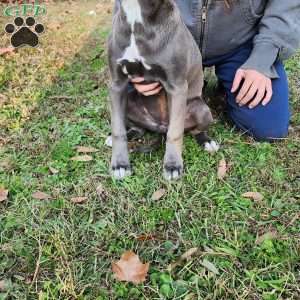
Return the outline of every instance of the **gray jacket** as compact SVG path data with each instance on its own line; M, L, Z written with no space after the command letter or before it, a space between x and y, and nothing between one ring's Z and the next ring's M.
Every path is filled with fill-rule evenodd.
M253 50L247 61L243 64L242 68L247 69L254 69L262 73L271 78L277 78L278 75L273 65L278 58L283 60L289 58L296 50L300 45L300 0L234 0L231 9L227 8L223 0L174 0L177 4L180 10L183 20L193 35L200 48L204 60L214 58L218 56L226 54L242 45L249 40L253 40ZM120 0L117 0L116 10Z

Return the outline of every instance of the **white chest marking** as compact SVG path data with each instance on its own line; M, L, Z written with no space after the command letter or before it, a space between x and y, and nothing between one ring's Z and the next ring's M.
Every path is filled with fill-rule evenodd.
M120 3L122 3L122 7L126 15L127 21L130 25L131 26L131 30L130 45L126 48L122 57L117 60L117 63L119 63L123 60L127 60L130 62L141 62L146 69L149 70L152 68L145 62L145 58L141 56L138 48L134 34L134 29L135 23L143 23L143 20L140 6L138 0L124 0ZM124 70L123 71L126 75L127 70L122 69Z

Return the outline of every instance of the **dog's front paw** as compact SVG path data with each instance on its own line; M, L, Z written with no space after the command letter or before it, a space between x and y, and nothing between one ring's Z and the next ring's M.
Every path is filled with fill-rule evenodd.
M113 165L111 168L111 174L114 179L121 180L125 178L126 177L130 176L132 173L131 168L129 164L121 164L117 165Z
M120 180L130 175L131 175L131 170L129 156L127 147L127 143L123 140L121 140L121 142L117 139L115 139L113 144L111 162L111 174L113 178Z
M164 163L164 168L163 175L166 180L171 181L179 179L182 176L183 172L183 166L178 164L170 163L166 163L165 165Z

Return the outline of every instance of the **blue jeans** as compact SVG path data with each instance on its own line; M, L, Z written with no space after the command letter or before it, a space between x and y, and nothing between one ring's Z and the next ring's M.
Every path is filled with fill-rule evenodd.
M218 79L225 89L227 101L227 112L230 118L238 128L246 132L252 136L257 140L262 141L270 141L273 139L283 138L287 136L290 116L289 107L289 93L287 76L285 72L283 64L279 61L276 61L275 66L276 69L280 78L276 79L272 79L273 95L271 101L265 106L259 104L255 109L250 109L246 106L239 107L236 102L235 95L231 93L231 90L235 74L239 67L247 60L251 53L252 49L252 43L247 42L245 45L226 55L212 59L203 62L204 67L211 66L215 66L215 69Z

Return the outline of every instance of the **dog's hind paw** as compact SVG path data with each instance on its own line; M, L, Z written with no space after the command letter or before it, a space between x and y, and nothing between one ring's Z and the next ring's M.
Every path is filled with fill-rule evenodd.
M220 148L219 143L218 145L215 141L211 140L213 141L205 142L204 147L205 151L209 152L210 153L216 153Z
M130 167L125 167L119 166L121 167L116 167L112 168L111 173L113 178L115 178L117 180L121 180L125 178L126 177L130 176L132 173Z
M210 153L216 153L220 148L219 144L218 144L214 141L210 139L206 132L202 132L196 135L195 134L195 138L197 142L200 146L204 148L204 150Z

